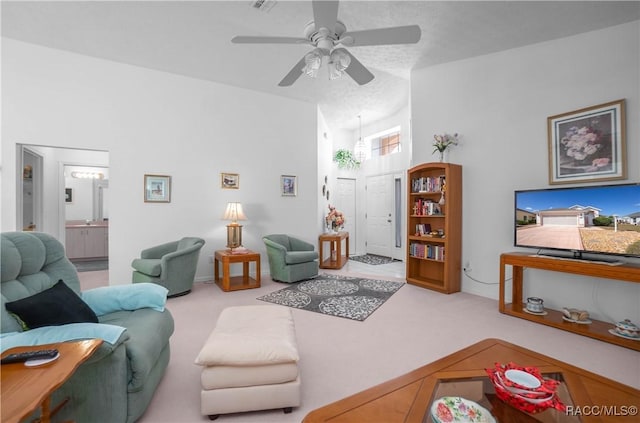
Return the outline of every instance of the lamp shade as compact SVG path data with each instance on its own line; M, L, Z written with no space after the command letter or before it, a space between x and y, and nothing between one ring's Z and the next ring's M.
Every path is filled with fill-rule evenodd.
M225 220L229 220L233 222L237 222L239 220L245 220L247 219L243 211L241 203L237 202L228 202L223 218Z

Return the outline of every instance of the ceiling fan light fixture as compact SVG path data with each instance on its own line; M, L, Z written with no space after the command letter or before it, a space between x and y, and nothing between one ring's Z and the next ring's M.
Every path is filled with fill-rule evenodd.
M326 56L330 79L338 79L346 73L360 86L364 85L372 81L375 76L354 56L340 45L352 47L418 43L421 36L421 28L417 25L411 25L354 31L348 32L343 22L338 19L339 0L311 0L313 12L313 19L305 26L304 37L258 36L237 36L232 38L232 42L238 44L307 44L315 47L314 51L302 57L278 84L281 88L291 86L303 73L316 78ZM264 9L274 0L251 0L253 8Z
M306 55L305 56L305 65L302 71L307 75L314 78L318 76L317 75L322 63L322 59L323 55L320 49L315 49Z
M335 63L337 69L341 71L346 70L351 63L351 57L342 50L334 50L330 56L330 62Z
M343 76L344 72L338 69L337 63L329 61L327 65L328 67L328 71L329 79L331 80L335 80L340 78Z
M329 58L328 66L329 70L329 78L332 80L338 79L344 75L345 71L351 63L351 57L343 51L339 50L334 50L331 54Z

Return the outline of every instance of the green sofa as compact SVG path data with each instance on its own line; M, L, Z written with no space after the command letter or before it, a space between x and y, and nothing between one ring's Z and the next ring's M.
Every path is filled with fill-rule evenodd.
M319 263L318 262L319 255L314 249L313 245L307 242L286 234L272 234L263 237L263 241L266 247L270 270L271 278L275 281L291 283L316 277L318 274Z
M159 284L169 290L169 298L188 294L193 286L200 251L206 242L202 239L195 237L185 237L180 240L159 245L143 250L140 258L134 259L131 264L134 269L132 276L132 283L149 282Z
M67 258L62 244L50 235L34 232L7 232L1 234L1 259L0 263L2 303L0 348L4 351L14 346L43 344L101 337L105 341L91 358L80 366L70 379L53 393L52 402L54 406L69 396L70 400L54 417L54 421L128 423L136 421L145 411L164 374L170 358L170 337L174 330L174 321L169 311L164 309L167 289L152 284L108 286L82 292L75 268ZM47 295L56 287L63 286L68 296L79 295L81 302L75 297L61 309L69 308L68 304L78 302L90 306L98 323L75 320L69 323L38 327L33 324L26 331L17 317L7 311L7 302L13 310L13 305ZM45 308L31 307L35 311Z

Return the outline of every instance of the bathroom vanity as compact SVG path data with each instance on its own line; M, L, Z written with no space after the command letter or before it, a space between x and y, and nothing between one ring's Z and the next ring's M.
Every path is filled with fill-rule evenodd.
M85 221L66 221L66 251L67 257L71 260L95 259L108 257L108 221L91 221L88 223Z

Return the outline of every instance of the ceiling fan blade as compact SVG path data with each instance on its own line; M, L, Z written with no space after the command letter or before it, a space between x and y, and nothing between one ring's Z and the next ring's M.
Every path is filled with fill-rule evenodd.
M346 73L360 85L364 85L368 83L374 79L374 75L360 62L353 56L350 52L343 48L338 48L333 51L340 51L350 56L351 60L349 66L345 70Z
M309 40L305 38L295 37L264 36L237 36L232 38L231 42L241 44L310 44Z
M318 30L322 27L329 29L333 34L336 25L338 13L338 6L339 2L334 0L313 0L312 4L313 8L314 22L316 30Z
M348 46L365 46L380 45L403 44L417 43L421 37L421 28L417 25L404 26L348 32L343 34L338 42Z
M302 58L290 71L280 82L278 85L282 87L290 86L302 75L305 64L306 66L305 59L304 55Z

